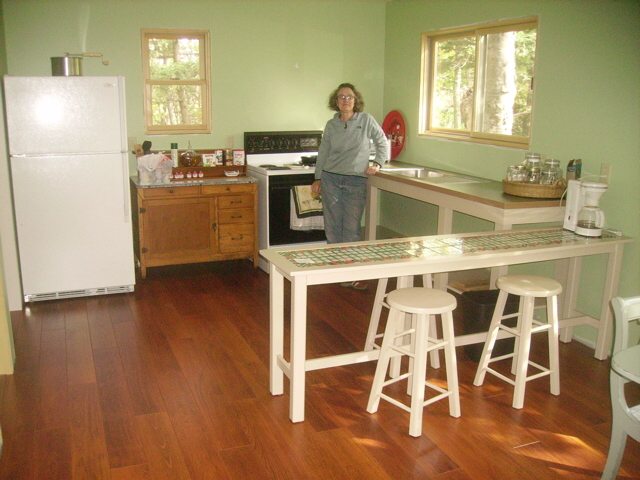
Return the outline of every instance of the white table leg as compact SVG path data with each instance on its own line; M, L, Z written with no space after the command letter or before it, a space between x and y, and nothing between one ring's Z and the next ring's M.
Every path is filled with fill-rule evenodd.
M496 289L496 282L499 277L503 276L508 274L508 266L501 266L497 267L490 268L490 272L489 289ZM512 230L514 224L510 223L500 222L494 222L494 231Z
M283 299L284 295L283 282L283 277L274 266L270 263L270 356L269 360L270 378L270 391L272 395L279 395L283 394L283 381L284 377L283 372L278 365L278 358L283 356L284 352L283 348L284 340L284 310Z
M610 302L617 292L622 262L624 245L617 244L608 256L607 269L603 292L601 313L600 314L600 323L597 336L595 350L595 358L602 360L606 359L611 351L612 337L612 315L610 306Z
M563 285L563 291L561 295L562 300L561 305L561 318L572 318L576 313L575 309L577 302L578 286L579 286L582 261L581 257L574 257L564 260L559 260L556 265L556 277ZM572 341L573 327L564 327L560 333L560 341L566 343Z
M307 278L303 276L297 276L293 278L291 286L291 325L290 370L290 420L295 423L304 421L305 384L306 340Z
M453 209L439 205L438 207L437 234L439 235L452 233L452 229ZM448 272L433 275L433 287L446 291L448 283Z
M379 188L369 185L367 191L367 200L365 206L365 240L375 240L377 237L378 211L378 200Z

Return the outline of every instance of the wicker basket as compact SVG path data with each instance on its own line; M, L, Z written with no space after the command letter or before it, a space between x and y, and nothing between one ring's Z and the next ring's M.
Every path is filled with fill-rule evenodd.
M512 182L505 180L502 181L503 185L503 192L507 194L521 197L534 198L556 199L561 198L566 188L566 181L563 179L553 185L534 184L518 182Z

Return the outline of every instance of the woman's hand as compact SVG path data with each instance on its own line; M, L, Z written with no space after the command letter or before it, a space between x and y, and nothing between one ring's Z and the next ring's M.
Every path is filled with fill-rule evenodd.
M368 175L375 175L380 169L380 165L376 164L370 165L372 164L370 164L367 169L366 172Z
M320 195L321 191L321 182L320 180L316 180L312 183L311 187L311 191L313 196L316 197Z

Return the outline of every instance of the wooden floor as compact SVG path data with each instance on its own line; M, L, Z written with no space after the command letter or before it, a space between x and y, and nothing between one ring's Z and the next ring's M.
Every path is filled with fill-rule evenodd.
M244 261L150 270L147 280L138 282L135 293L32 304L13 320L17 358L15 375L0 377L0 422L4 439L0 470L0 479L129 479L468 479L598 479L605 461L610 429L608 363L595 360L590 349L576 342L561 345L561 396L550 396L546 378L528 384L524 410L511 409L512 388L489 376L482 388L471 385L476 365L458 348L462 417L450 418L446 402L439 402L426 408L422 438L408 436L408 414L384 401L374 416L365 410L375 365L370 363L311 372L307 375L306 422L293 425L288 418L288 394L273 398L268 391L268 276ZM374 289L372 283L367 293L332 285L310 287L308 349L313 356L347 352L363 345ZM640 478L640 446L629 439L619 478ZM431 375L443 375L430 368Z

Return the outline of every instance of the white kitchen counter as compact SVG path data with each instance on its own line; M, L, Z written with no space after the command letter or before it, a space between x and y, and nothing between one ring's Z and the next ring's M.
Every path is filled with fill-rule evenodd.
M365 238L369 240L376 239L376 230L379 220L379 191L386 191L438 206L437 234L452 234L453 211L459 212L492 222L495 230L509 230L515 225L563 222L564 216L564 201L558 200L524 198L503 194L501 182L432 168L424 165L418 165L395 161L390 164L391 171L381 171L369 177L367 202L365 213ZM405 171L399 169L421 168L441 176L428 177L420 179L413 178ZM506 267L492 269L490 283L493 287L498 276L506 273ZM448 283L447 273L435 278L436 286L441 288Z

